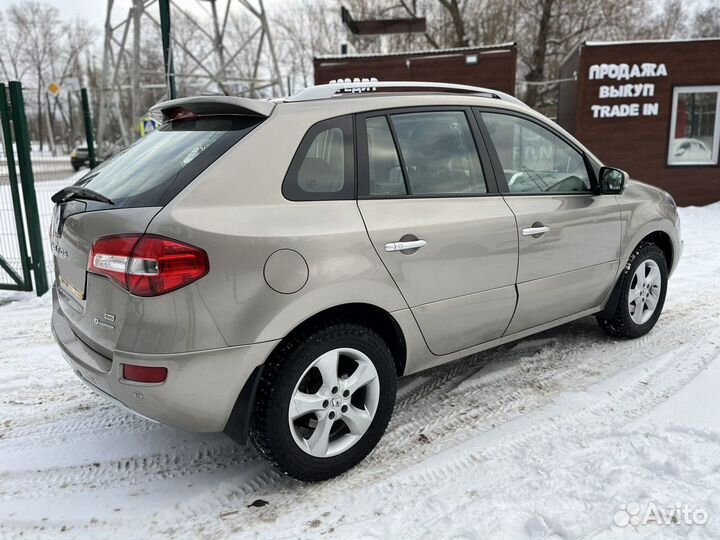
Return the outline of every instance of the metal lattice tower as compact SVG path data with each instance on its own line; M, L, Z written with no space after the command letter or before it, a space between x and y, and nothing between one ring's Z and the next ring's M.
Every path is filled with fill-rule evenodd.
M100 87L97 141L101 150L115 141L124 147L135 139L135 127L148 107L157 101L171 97L175 86L180 88L179 95L215 93L256 97L262 95L284 95L285 91L263 0L134 0L127 13L121 13L113 0L108 0L104 31L104 46ZM142 58L147 39L144 35L157 36L157 52L165 52L162 37L170 44L164 75L162 67L153 70L143 69ZM205 46L200 52L177 36L173 26L179 24L193 30ZM241 32L236 28L232 43L227 39L229 23L242 22ZM180 56L183 60L182 71L174 72L172 67Z

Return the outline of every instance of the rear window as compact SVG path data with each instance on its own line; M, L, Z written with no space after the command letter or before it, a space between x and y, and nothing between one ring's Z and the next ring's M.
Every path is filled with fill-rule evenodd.
M76 185L89 188L111 199L117 207L162 206L168 202L213 162L263 120L263 118L244 116L226 116L176 120L165 124L106 161L78 181Z

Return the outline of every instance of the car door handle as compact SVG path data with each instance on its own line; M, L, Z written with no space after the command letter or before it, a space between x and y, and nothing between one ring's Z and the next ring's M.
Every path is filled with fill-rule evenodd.
M411 250L418 249L423 247L428 244L425 240L419 239L417 240L403 241L386 243L384 247L386 252L393 252Z
M547 226L538 226L534 224L532 227L522 228L522 236L539 236L546 233L551 229Z

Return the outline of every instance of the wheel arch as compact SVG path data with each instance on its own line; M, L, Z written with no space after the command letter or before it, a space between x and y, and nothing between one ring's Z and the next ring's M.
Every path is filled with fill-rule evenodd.
M296 335L305 331L312 327L319 326L327 322L334 321L352 322L362 324L376 331L386 342L393 356L398 377L404 374L407 361L407 346L402 328L393 316L386 310L373 304L357 302L353 302L330 307L312 315L300 323L283 338L276 348L282 347L284 343L291 339Z
M330 307L312 315L297 325L275 346L273 352L281 347L299 333L331 321L355 322L368 326L377 332L384 339L392 354L398 378L404 374L407 362L407 346L404 334L400 325L391 313L373 304L354 302ZM223 432L241 444L246 443L257 389L265 364L255 368L243 387L238 397Z
M631 247L630 254L634 253L639 246L644 243L650 243L658 246L662 251L666 260L668 272L673 268L674 258L674 251L672 239L667 232L660 230L656 230L646 235ZM625 263L620 269L616 278L616 281L605 305L603 309L598 315L601 317L609 317L616 309L619 301L623 274L629 261L625 261Z
M674 249L671 237L667 232L661 230L657 230L645 236L633 249L633 251L641 244L644 242L651 243L657 245L664 253L669 272L673 267L675 254L674 253Z

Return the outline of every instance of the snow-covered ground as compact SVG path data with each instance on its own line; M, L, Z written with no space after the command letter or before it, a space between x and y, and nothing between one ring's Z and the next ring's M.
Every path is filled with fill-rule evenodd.
M484 353L403 381L392 423L378 447L360 466L333 481L305 485L278 475L249 447L238 447L222 435L188 434L142 420L107 402L82 386L62 359L49 331L50 300L6 293L0 301L0 415L0 537L49 538L235 538L497 539L720 538L720 237L720 203L711 207L681 209L686 252L671 282L665 310L653 332L637 341L618 342L603 335L591 317L501 349ZM648 511L666 523L647 523Z

